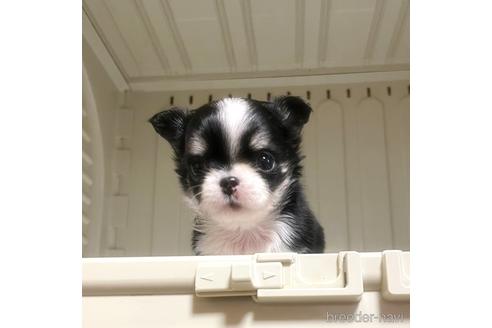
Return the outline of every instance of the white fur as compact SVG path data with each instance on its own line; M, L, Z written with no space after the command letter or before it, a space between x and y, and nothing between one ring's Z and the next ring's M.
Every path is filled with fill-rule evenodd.
M207 145L205 141L202 137L198 136L194 135L196 136L191 137L187 146L188 146L188 150L190 154L195 155L201 155L205 153L207 149Z
M286 178L275 190L272 194L271 200L272 204L273 207L277 208L281 205L280 203L288 188L292 182L289 178Z
M287 224L281 221L276 221L274 226L274 230L273 237L268 249L264 252L287 252L292 251L288 246L289 244L293 244L293 232L291 227Z
M234 157L239 147L240 139L248 125L248 121L250 120L249 109L248 103L244 100L239 98L226 98L218 102L219 113L218 114L220 120L224 127L227 136L231 154Z
M271 221L264 221L248 229L242 229L240 228L230 229L218 224L208 225L205 231L207 237L199 240L197 247L202 255L237 254L251 254L259 252L265 252L272 247L272 243L274 236L273 229Z
M261 252L287 252L292 251L288 245L293 243L293 232L291 227L287 224L281 221L274 221L272 216L247 229L239 228L230 229L214 222L196 228L208 236L199 240L196 246L202 255L218 255L251 254Z
M195 209L201 220L199 225L194 228L206 234L206 238L200 239L196 246L201 254L250 254L258 252L274 252L289 251L288 243L292 241L292 228L285 223L275 220L278 214L276 210L291 181L287 179L276 188L274 192L270 192L264 180L251 166L241 163L232 165L231 170L213 170L208 173L202 186L201 202L188 198L191 207ZM241 209L232 209L229 205L227 199L221 191L219 183L222 178L231 175L239 179L237 202L241 205Z
M255 225L269 214L272 210L271 194L268 187L262 177L252 167L247 164L241 163L237 163L232 166L230 170L212 170L206 174L202 187L200 209L201 215L219 223L226 229L243 228L247 228ZM223 193L220 186L220 180L229 176L234 176L240 181L233 199L240 205L240 209L232 209L227 198Z
M280 166L281 170L281 172L285 174L288 170L288 165L286 163L282 163Z
M261 132L255 134L251 139L250 143L250 147L255 150L260 150L265 148L269 145L270 141L267 134L263 132L259 131Z

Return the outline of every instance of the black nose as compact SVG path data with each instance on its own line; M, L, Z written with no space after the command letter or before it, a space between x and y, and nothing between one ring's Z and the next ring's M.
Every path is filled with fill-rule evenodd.
M221 179L220 183L223 193L229 196L233 194L236 188L239 183L239 179L233 176L231 176Z

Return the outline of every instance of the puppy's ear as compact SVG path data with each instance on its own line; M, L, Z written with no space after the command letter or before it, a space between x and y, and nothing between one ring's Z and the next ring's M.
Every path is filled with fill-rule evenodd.
M286 127L293 130L297 133L301 131L303 126L308 122L312 109L302 98L293 96L283 96L275 98L273 105L274 110L278 112L283 123Z
M184 109L176 108L171 108L171 109L162 111L156 114L149 119L149 121L153 126L156 132L161 136L168 141L177 154L181 153L183 145L185 129L187 118L187 114Z

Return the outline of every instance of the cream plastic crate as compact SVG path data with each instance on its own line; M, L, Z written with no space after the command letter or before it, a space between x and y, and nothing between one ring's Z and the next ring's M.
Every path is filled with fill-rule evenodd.
M294 327L347 325L368 327L409 325L409 253L397 251L305 255L289 254L259 254L247 256L208 256L136 257L151 255L189 255L193 214L182 202L170 147L154 133L147 120L160 109L176 106L195 108L214 99L235 96L265 100L289 93L304 98L313 106L312 118L303 130L304 180L309 204L327 233L327 252L337 252L341 250L378 251L385 249L409 249L409 123L410 119L409 52L409 1L366 2L338 2L334 11L330 9L329 1L299 1L276 5L271 1L255 1L252 11L250 1L204 1L198 6L188 1L148 1L124 2L89 0L83 2L84 128L84 146L83 256L135 256L120 258L83 258L83 310L85 327L176 327L267 326ZM276 24L265 24L274 4ZM191 33L183 22L201 33ZM203 43L205 34L208 47L195 47Z
M370 327L409 327L409 300L410 296L409 259L410 253L396 250L379 252L361 253L351 251L334 254L265 253L240 256L198 256L115 258L83 258L83 327L208 327L241 326L269 327L346 325Z

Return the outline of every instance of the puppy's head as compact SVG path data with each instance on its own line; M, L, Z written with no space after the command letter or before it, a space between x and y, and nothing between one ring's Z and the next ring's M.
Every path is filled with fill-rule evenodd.
M225 225L236 226L254 225L278 208L288 195L289 185L300 176L300 159L299 150L301 129L310 117L311 109L304 101L297 97L286 96L278 98L272 103L240 98L227 98L212 102L192 111L174 108L156 114L150 120L157 133L169 142L175 153L176 169L186 196L191 202L194 208L201 216Z

